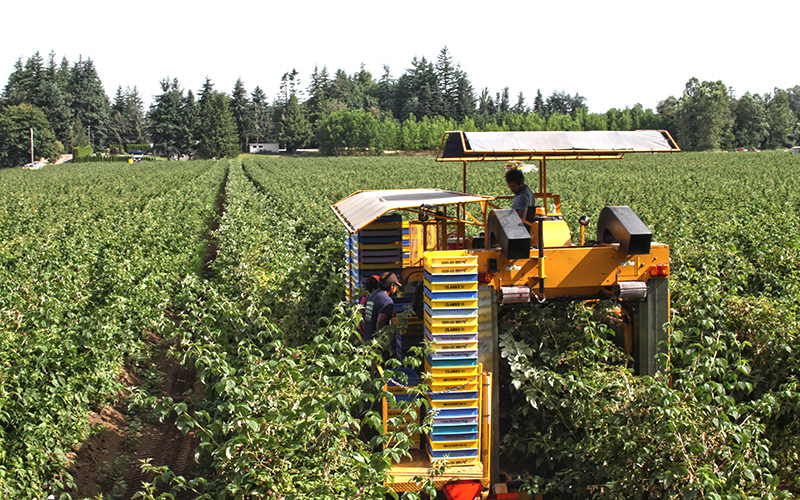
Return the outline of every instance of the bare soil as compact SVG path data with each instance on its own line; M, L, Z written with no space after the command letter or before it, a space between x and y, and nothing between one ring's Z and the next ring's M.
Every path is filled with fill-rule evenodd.
M152 466L166 465L177 475L192 477L197 471L194 455L198 440L191 434L184 435L176 428L174 417L161 422L143 420L135 416L125 416L123 402L126 395L122 394L118 403L103 407L89 416L91 428L90 437L75 449L71 469L77 489L73 494L73 498L95 498L102 493L104 499L127 500L140 490L143 481L149 481L152 477L143 473L140 466L142 460L149 459ZM168 396L177 401L185 400L192 394L199 395L201 391L194 368L183 367L174 358L167 355L168 345L155 346L154 360L163 376L163 385L160 396ZM140 381L132 373L125 371L120 376L124 385L139 385Z

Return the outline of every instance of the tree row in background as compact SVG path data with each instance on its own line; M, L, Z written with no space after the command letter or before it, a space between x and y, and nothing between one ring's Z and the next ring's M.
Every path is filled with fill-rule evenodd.
M30 128L37 138L37 156L51 157L71 149L70 145L89 146L102 151L111 144L153 144L153 152L172 157L195 154L202 157L222 157L248 151L248 143L278 142L290 151L305 147L318 147L326 154L396 150L424 150L438 147L442 132L447 129L482 130L631 130L639 128L668 129L684 150L788 147L800 142L800 86L759 94L746 93L738 99L724 83L689 79L681 96L668 96L653 111L640 105L590 114L584 96L557 91L545 98L538 90L530 106L521 91L512 102L508 87L494 94L485 88L477 94L466 74L444 46L434 62L414 56L410 67L397 79L386 65L377 81L363 66L351 76L341 69L331 76L326 67L316 67L305 88L296 69L284 74L272 102L259 85L249 92L240 78L230 94L217 90L207 76L197 100L193 91L184 89L176 78L161 81L161 92L146 112L137 87L117 88L113 101L107 97L91 58L71 64L64 58L58 65L52 52L46 64L38 52L24 63L18 59L0 98L0 166L20 165L30 156Z

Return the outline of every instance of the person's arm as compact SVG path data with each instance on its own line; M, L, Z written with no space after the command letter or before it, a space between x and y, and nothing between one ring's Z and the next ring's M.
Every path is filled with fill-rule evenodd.
M519 194L515 196L512 204L512 208L516 210L521 220L525 221L527 214L529 206L533 204L530 196L527 189L523 189Z
M388 324L390 319L390 315L384 313L380 313L378 316L376 324L376 332Z

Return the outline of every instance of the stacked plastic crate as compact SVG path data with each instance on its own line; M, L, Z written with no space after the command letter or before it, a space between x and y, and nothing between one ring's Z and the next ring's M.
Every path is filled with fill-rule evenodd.
M478 378L481 368L478 363L478 302L477 257L463 250L426 252L424 259L424 328L426 339L432 342L432 352L425 357L425 370L431 374L431 391L428 397L433 417L432 432L428 435L427 447L431 459L445 459L451 466L474 465L479 462L479 442L480 388Z
M348 266L347 300L356 299L358 290L364 288L364 283L370 275L380 275L388 270L399 275L402 266L403 252L403 237L402 218L400 214L392 214L383 216L356 233L352 233L347 236L345 245L346 259Z
M390 408L387 406L384 411L386 430L390 431L400 432L408 435L412 442L411 449L419 449L421 444L421 435L418 431L413 434L409 428L409 424L419 424L421 415L421 404L416 394L408 393L408 388L412 388L420 384L421 378L412 368L402 367L395 370L395 375L389 381L387 385L387 391L393 394L397 401L407 401L414 409L413 413L407 410L400 408ZM401 372L405 374L405 377L398 376ZM399 420L399 423L392 423L393 420Z

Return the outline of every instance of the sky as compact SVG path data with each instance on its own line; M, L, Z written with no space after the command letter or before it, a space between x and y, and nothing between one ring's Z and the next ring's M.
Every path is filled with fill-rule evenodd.
M530 106L539 89L545 98L556 91L583 95L590 112L601 113L611 108L633 107L636 103L655 110L658 102L672 95L680 97L689 78L724 82L738 98L746 92L762 94L800 84L800 59L797 28L800 17L800 0L676 0L657 2L647 0L471 1L296 0L283 2L244 0L213 2L174 0L139 0L135 2L30 0L5 2L0 37L0 83L4 88L18 58L24 62L37 51L46 59L54 51L57 63L65 56L71 65L80 58L92 58L108 97L112 99L118 87L136 87L148 107L164 79L178 79L183 89L198 91L208 76L216 89L230 94L238 77L249 92L260 85L270 101L277 95L282 75L296 68L302 89L307 89L313 69L326 67L331 77L339 68L351 76L363 66L378 80L387 65L393 78L403 75L414 57L435 61L445 45L455 62L465 71L477 94L486 87L492 96L508 86L512 105L521 91Z

